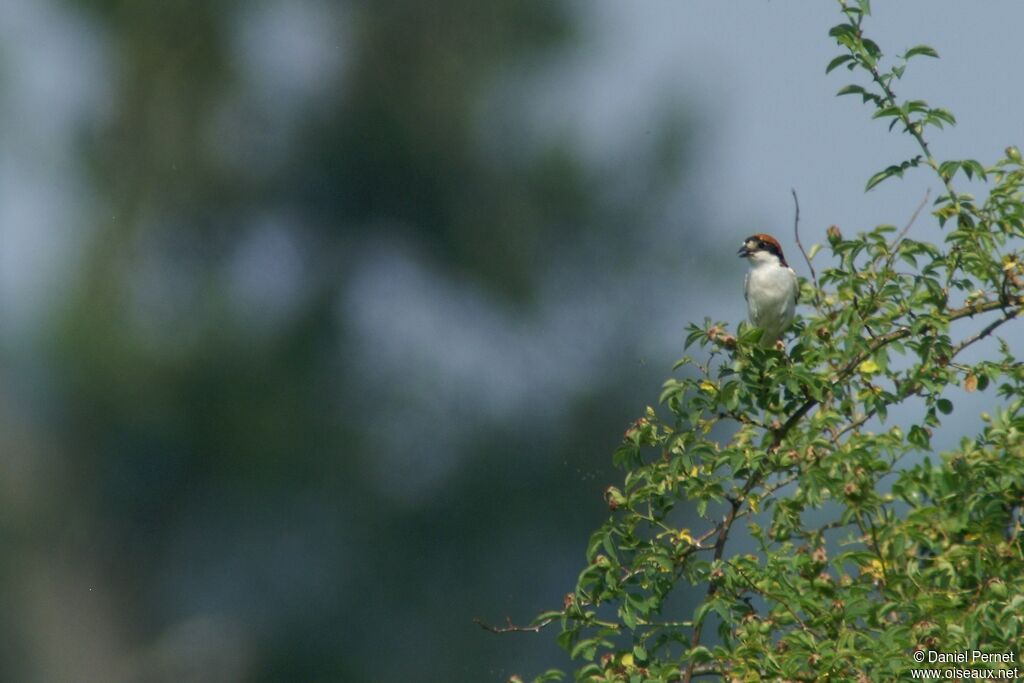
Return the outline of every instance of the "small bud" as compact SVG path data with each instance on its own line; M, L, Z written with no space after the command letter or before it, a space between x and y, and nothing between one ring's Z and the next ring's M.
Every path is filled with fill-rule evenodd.
M627 499L617 487L609 486L605 492L605 499L610 510L614 511L626 503Z
M1012 145L1006 148L1005 152L1007 157L1011 160L1019 163L1021 160L1021 152L1016 146Z
M834 246L838 243L842 241L843 237L839 227L836 225L831 225L827 230L827 237L830 244Z
M815 330L816 335L820 340L824 341L828 341L831 337L831 333L826 327L820 327Z
M812 553L811 557L816 563L823 564L827 561L827 550L823 547L819 547Z
M563 607L567 610L575 604L575 595L572 593L567 593L563 599Z
M844 491L845 495L849 497L856 495L859 491L857 485L852 482L847 482L844 487Z

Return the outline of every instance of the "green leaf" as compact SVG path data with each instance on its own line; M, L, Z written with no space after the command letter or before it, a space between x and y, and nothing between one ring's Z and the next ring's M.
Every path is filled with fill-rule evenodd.
M834 69L854 59L853 55L845 54L837 57L831 60L826 69L826 74L830 73Z
M698 646L691 649L688 653L690 660L698 664L708 662L713 660L713 656L710 650L704 646Z
M861 44L863 45L864 49L870 57L876 60L882 55L881 50L875 41L867 38L862 38Z
M956 125L956 120L953 114L944 108L932 108L929 112L930 116L940 120L951 125Z
M944 398L940 398L936 403L939 411L944 414L949 415L953 410L953 405L951 401Z
M619 610L619 614L625 627L630 630L634 630L637 625L636 617L631 609L627 605L623 605Z
M888 106L876 110L872 116L873 119L887 117L899 117L903 112L901 108L896 106Z
M987 175L985 168L979 161L969 159L962 161L961 166L962 169L965 174L971 180L975 174L981 179L985 179Z
M582 659L590 661L594 659L599 648L603 648L607 649L613 647L613 643L599 637L582 640L573 647L570 653L571 659Z
M930 442L930 438L926 430L918 425L913 425L910 429L907 438L908 442L917 447L923 450L929 449Z
M903 57L906 61L915 56L921 55L934 58L939 58L939 54L931 47L927 45L918 45L908 50Z
M856 27L850 24L839 24L834 26L829 30L828 35L832 37L855 36L857 31Z
M865 188L865 191L869 191L876 186L894 174L893 167L890 167L873 175L868 181Z
M960 162L953 160L942 162L939 166L939 173L944 179L948 179L952 178L960 167Z
M862 94L862 95L866 93L865 89L861 86L852 84L840 88L838 92L837 90L836 96L840 96L852 94Z

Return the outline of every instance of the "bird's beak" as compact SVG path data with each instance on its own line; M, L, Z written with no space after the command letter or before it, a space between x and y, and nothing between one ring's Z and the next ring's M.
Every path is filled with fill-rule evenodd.
M749 257L752 254L745 243L737 252L737 256L743 258Z

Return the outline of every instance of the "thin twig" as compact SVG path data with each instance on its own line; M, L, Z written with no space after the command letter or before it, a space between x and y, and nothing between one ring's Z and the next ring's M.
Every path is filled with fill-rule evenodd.
M506 626L495 626L487 624L478 618L474 618L473 622L485 630L494 633L525 632L540 632L543 628L557 620L554 616L530 626L519 626L514 624L510 618L506 618Z
M914 211L906 224L888 246L888 257L885 264L885 270L887 271L891 268L896 256L898 246L905 237L913 225L930 198L931 190L932 189L928 188L923 198Z
M816 272L806 251L800 239L799 228L800 208L797 193L794 187L790 189L794 200L795 209L794 224L794 233L795 241L805 260L809 269L814 287L814 296L816 308L820 310L820 302Z
M891 252L898 244L904 238L911 228L930 198L931 190L932 189L928 188L923 198L911 216L907 223L894 240L889 248Z
M736 571L739 576L747 583L751 591L777 603L784 607L804 631L817 635L813 630L808 627L804 620L800 617L798 612L791 607L786 601L784 597L767 590L758 587L757 583L750 578L740 566L725 559L724 563Z
M1019 315L1021 309L1013 309L1005 312L1003 316L994 321L975 334L962 340L953 350L952 355L954 357L967 347L992 334L997 328L1013 319Z

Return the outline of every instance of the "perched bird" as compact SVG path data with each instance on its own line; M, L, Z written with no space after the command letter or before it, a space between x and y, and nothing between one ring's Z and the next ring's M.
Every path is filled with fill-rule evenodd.
M779 242L769 234L759 233L747 238L738 252L739 257L748 259L750 267L744 281L744 295L747 303L749 320L754 326L764 330L759 344L763 347L771 347L793 321L799 290L797 276L794 270L788 266Z

